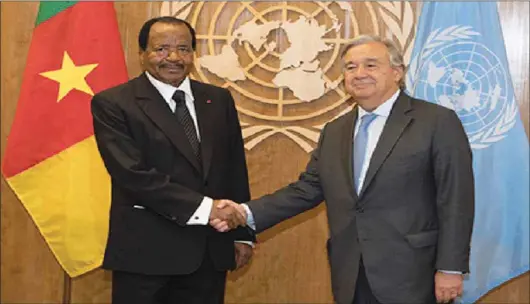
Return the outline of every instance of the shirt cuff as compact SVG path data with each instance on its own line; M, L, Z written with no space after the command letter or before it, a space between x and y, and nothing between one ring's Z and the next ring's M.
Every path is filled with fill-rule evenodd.
M253 248L255 248L255 244L253 242L249 241L236 241L238 240L234 241L237 243L241 243L246 244L252 247Z
M441 270L437 270L440 272L450 274L464 274L460 271L453 271Z
M247 204L243 203L244 204L241 204L245 210L245 211L247 215L247 225L254 230L256 230L256 227L253 215L249 208Z
M213 203L213 200L210 198L205 196L197 209L187 222L187 225L206 225L209 223L209 219Z

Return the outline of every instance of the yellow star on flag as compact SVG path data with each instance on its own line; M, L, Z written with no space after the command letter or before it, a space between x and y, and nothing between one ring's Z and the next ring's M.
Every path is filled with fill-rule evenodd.
M61 69L57 70L40 73L40 75L55 81L59 83L59 91L57 101L58 102L72 90L75 89L93 96L94 94L92 90L84 78L99 64L89 64L76 66L67 52L65 50Z

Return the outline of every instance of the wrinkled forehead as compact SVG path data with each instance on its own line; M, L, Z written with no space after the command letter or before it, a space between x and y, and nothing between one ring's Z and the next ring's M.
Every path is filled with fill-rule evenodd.
M182 24L175 24L157 22L150 28L148 43L151 45L163 44L176 45L184 44L191 45L192 37L190 32L186 25Z
M382 62L390 62L390 56L388 48L382 43L378 42L369 42L367 43L351 47L343 57L343 63L346 64L351 62L356 63Z

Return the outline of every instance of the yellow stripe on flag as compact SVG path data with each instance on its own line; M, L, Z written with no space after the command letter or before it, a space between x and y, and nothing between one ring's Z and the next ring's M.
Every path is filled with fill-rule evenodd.
M92 136L84 140L7 180L31 216L59 262L70 276L74 277L101 266L108 230L108 220L110 204L110 179L96 147L95 138Z

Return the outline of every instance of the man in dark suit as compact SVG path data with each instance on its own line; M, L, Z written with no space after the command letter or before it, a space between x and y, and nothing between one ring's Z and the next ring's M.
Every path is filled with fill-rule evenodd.
M188 75L193 65L193 54L196 44L195 32L187 22L169 16L148 20L139 33L140 60L145 72L138 77L94 96L92 103L95 136L102 158L111 177L112 189L109 235L103 263L104 268L113 270L112 303L195 303L200 304L223 303L226 271L244 265L252 254L251 244L238 241L254 241L252 232L241 227L228 234L218 232L207 223L214 218L224 219L233 228L246 221L235 208L214 208L219 202L216 198L228 198L240 202L249 200L249 186L241 130L233 98L228 90L191 80Z
M242 213L248 214L248 223L255 226L259 232L326 201L330 238L327 244L334 298L339 304L392 303L420 303L449 302L462 292L462 274L469 271L468 264L474 212L474 185L471 150L464 130L456 114L452 111L434 104L412 98L401 91L404 71L403 59L398 50L391 41L372 36L360 36L346 47L342 55L345 88L357 103L353 111L327 124L306 169L297 181L273 194L240 206ZM228 229L222 220L212 220L211 224L223 232ZM232 204L225 202L218 207Z

